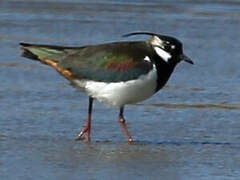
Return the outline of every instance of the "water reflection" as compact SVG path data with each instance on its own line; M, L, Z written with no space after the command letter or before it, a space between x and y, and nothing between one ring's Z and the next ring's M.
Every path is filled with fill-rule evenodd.
M158 104L138 104L135 106L150 106L161 107L169 109L195 109L204 110L204 109L208 110L212 109L227 110L240 110L240 104L227 104L223 103L215 104L167 104L162 103Z

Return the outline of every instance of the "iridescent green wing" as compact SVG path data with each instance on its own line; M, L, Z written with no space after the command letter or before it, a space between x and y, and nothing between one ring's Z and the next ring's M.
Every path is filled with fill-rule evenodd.
M132 80L137 78L142 75L146 74L154 67L150 61L144 60L145 56L151 57L151 48L147 42L142 41L140 42L125 42L104 44L96 46L87 46L80 49L74 49L75 53L67 56L59 62L59 65L66 69L70 70L75 76L81 79L85 79L97 81L102 82L115 82Z

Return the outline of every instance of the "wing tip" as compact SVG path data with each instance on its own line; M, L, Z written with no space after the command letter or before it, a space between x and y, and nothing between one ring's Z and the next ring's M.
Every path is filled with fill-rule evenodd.
M32 46L32 44L23 42L20 42L19 45L23 47L27 47Z
M38 56L34 54L29 50L28 49L27 47L32 46L32 44L21 42L19 43L21 46L22 51L21 56L27 58L34 60L39 60Z

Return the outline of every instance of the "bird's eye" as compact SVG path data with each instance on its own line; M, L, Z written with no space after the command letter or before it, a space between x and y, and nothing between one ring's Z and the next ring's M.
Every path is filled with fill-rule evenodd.
M165 44L164 48L165 50L170 52L175 51L176 47L175 45Z
M171 46L167 45L165 45L164 48L164 50L169 51L173 50L172 49Z

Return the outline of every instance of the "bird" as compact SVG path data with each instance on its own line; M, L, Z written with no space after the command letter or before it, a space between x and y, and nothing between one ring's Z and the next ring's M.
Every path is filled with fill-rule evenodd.
M111 42L94 45L90 45L75 47L25 43L26 42L20 42L22 52L21 56L27 58L38 61L52 67L61 75L70 81L73 86L87 94L89 100L86 124L77 136L75 140L80 140L91 141L91 125L93 106L93 101L96 100L111 107L119 109L118 120L123 131L127 137L128 143L133 143L134 141L128 129L124 115L124 107L128 104L135 104L149 98L163 88L169 79L177 64L182 61L192 64L194 64L192 60L183 52L183 43L175 37L151 32L138 31L124 34L123 37L127 37L141 35L150 36L151 39L134 41L125 41Z

